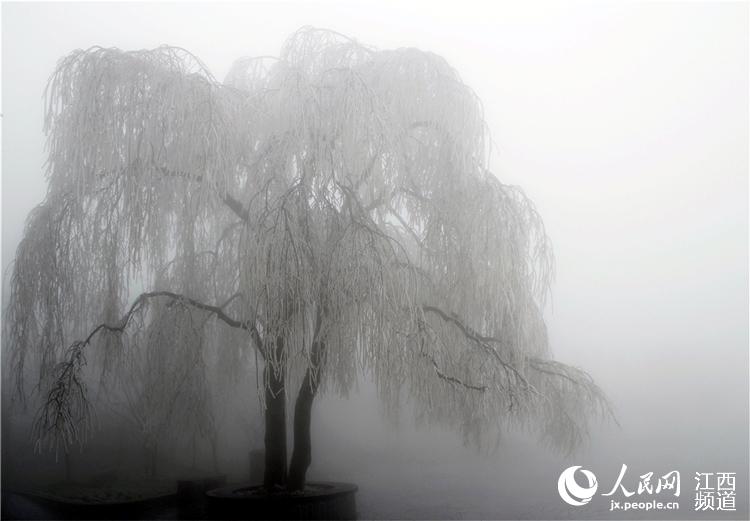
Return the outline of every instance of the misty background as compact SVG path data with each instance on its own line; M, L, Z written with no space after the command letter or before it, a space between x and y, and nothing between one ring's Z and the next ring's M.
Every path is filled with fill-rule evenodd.
M520 185L538 207L555 250L556 276L546 316L554 358L587 370L611 398L620 425L595 425L590 442L572 455L558 455L524 436L511 433L494 454L463 447L460 435L436 427L415 425L406 406L396 427L384 420L372 386L363 380L357 393L345 398L324 394L314 406L312 479L357 482L361 518L630 518L638 514L609 513L609 501L598 494L586 508L568 507L557 495L557 478L564 467L581 465L598 475L601 493L611 489L623 463L628 465L625 484L633 490L640 474L682 471L681 507L672 517L739 519L748 517L748 5L743 3L503 4L491 7L465 2L452 4L365 4L276 2L233 4L2 4L2 260L4 288L27 213L45 197L42 90L58 59L75 49L98 45L132 50L167 44L186 48L222 80L234 59L246 55L276 55L287 36L304 24L329 28L379 48L416 47L443 55L482 100L494 142L493 169L502 182ZM737 513L693 513L694 472L737 472ZM642 517L667 518L667 512L650 512ZM237 434L237 451L247 451L243 439Z

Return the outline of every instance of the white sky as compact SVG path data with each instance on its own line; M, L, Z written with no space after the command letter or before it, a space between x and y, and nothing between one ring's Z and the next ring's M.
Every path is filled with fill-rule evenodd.
M153 47L165 43L184 47L200 57L219 79L239 56L277 54L286 36L304 24L331 28L378 47L414 46L443 55L482 98L496 147L493 165L502 181L521 185L537 204L555 248L557 272L549 321L552 347L559 359L588 368L614 400L624 428L592 451L616 450L616 463L647 446L660 449L663 460L685 463L685 454L708 449L718 430L726 432L716 460L746 469L748 429L748 3L578 3L556 4L392 3L308 3L277 2L248 4L3 4L2 37L3 154L2 159L2 265L5 270L19 241L26 213L44 197L41 91L58 58L76 48L98 45L128 49Z

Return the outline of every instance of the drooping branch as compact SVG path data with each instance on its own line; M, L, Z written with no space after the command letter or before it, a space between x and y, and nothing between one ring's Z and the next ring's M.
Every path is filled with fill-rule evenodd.
M75 342L68 347L64 359L56 365L53 383L34 421L33 429L38 449L46 439L52 438L52 444L57 451L61 442L66 447L75 441L85 439L87 431L90 426L89 413L89 404L86 392L86 387L80 375L82 368L86 365L85 350L97 335L103 332L120 334L125 331L135 315L142 310L150 299L166 298L173 302L183 304L211 314L228 326L245 330L250 333L257 352L263 355L262 342L259 332L250 320L243 321L233 318L225 312L225 308L242 295L238 292L219 305L208 304L174 292L162 290L142 293L133 302L128 310L117 323L102 323L93 328L85 339Z
M101 331L107 331L115 333L122 333L127 327L132 318L150 298L166 297L177 302L190 305L194 308L211 313L230 327L243 329L249 332L258 351L263 354L261 336L255 325L249 320L242 321L230 317L224 310L232 301L238 298L239 294L233 295L222 304L218 306L204 303L177 293L169 291L154 291L140 294L134 301L129 309L117 324L102 323L93 328L85 340L77 343L84 347L89 345L92 339Z
M571 387L579 390L579 394L584 397L588 397L593 404L599 408L599 413L603 416L607 417L614 421L616 425L620 426L611 403L589 374L582 370L553 360L529 357L529 366L533 371L564 382Z
M86 386L80 375L81 369L86 363L85 356L83 350L85 346L84 342L76 342L68 348L65 359L57 364L54 370L54 383L48 392L46 398L37 413L32 426L32 438L36 440L35 449L40 452L46 440L57 455L61 445L67 454L69 446L76 442L84 443L91 427L90 416L90 404L87 397Z
M449 323L456 327L466 338L470 340L492 356L501 366L506 372L509 371L522 385L525 390L534 393L538 392L536 390L514 365L504 360L498 351L491 346L490 343L496 343L503 344L502 340L494 337L485 336L481 335L468 326L454 314L449 314L434 305L423 305L422 309L427 312L434 313L444 321Z
M437 376L442 379L451 383L462 387L469 390L481 392L485 392L487 390L487 386L483 385L476 385L464 382L460 379L453 376L447 374L442 371L437 363L434 358L424 355L429 359L432 365Z
M490 342L502 344L502 340L494 337L484 336L475 331L464 323L459 317L452 313L448 313L433 305L426 305L426 304L421 307L424 311L436 314L445 321L450 323L458 328L468 338L478 343L490 343Z

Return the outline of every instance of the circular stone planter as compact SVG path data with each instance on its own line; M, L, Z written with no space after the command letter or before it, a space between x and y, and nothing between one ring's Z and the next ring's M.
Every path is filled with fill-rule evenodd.
M139 519L160 518L164 517L164 513L172 509L175 502L175 494L170 494L132 499L114 499L95 501L88 501L78 500L42 493L22 493L27 497L58 519Z
M334 520L356 519L355 493L359 490L355 484L331 482L311 482L306 485L304 492L290 493L268 493L259 485L238 485L215 489L206 493L208 517L214 519L306 519L313 520L330 519Z

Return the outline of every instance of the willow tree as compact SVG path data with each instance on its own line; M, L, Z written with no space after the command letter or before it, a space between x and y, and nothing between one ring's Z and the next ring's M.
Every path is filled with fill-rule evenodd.
M503 184L489 171L489 138L480 100L442 57L415 49L377 50L330 31L303 28L289 38L278 57L238 59L222 84L188 51L171 47L131 52L98 47L74 52L60 61L45 92L49 190L43 203L32 212L17 253L8 318L18 389L24 393L30 376L46 398L35 425L39 442L66 445L86 437L89 414L83 370L87 352L104 349L114 358L148 336L153 350L217 350L228 360L255 356L262 371L257 384L265 418L265 487L302 488L311 458L310 422L314 396L322 389L346 393L361 373L371 377L386 405L397 406L408 395L421 419L454 426L471 442L512 426L533 431L558 448L569 449L583 440L591 416L605 413L607 405L598 388L584 372L551 359L542 314L552 263L547 236L534 206L518 188ZM291 459L287 454L287 424L294 426Z

